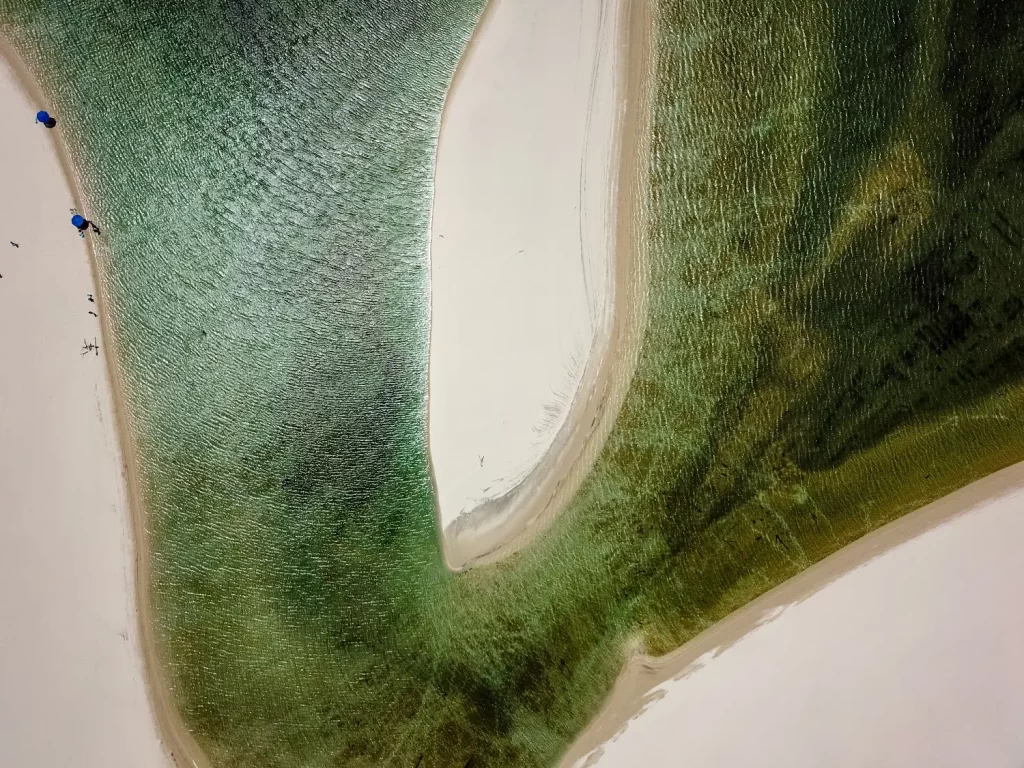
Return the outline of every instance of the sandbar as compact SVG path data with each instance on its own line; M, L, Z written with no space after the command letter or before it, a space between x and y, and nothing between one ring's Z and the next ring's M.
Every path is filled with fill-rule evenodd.
M524 544L574 491L609 430L633 371L644 305L636 199L642 167L650 18L646 2L625 0L491 0L459 65L445 102L438 147L431 233L431 330L429 376L429 444L447 561L455 569L493 560Z
M658 659L638 655L630 660L604 709L564 758L563 767L715 765L814 766L1020 766L1024 758L1024 661L1020 640L1024 632L1024 564L1019 545L1024 536L1024 468L1023 462L997 472L865 536L743 608L668 656Z

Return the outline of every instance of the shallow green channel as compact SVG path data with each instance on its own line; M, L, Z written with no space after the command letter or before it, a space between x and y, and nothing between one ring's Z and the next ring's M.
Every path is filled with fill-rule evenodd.
M440 555L425 445L429 213L433 155L443 94L484 0L218 0L0 0L0 30L46 82L102 235L101 258L138 443L151 535L152 599L169 682L185 721L217 767L421 766L425 768L551 765L601 704L632 640L666 652L769 588L879 525L1024 455L1024 3L998 0L659 0L649 186L644 195L651 293L639 368L608 444L571 505L542 539L500 565L450 575Z

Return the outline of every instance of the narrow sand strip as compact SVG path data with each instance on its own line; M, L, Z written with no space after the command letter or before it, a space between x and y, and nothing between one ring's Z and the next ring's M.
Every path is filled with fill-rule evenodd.
M650 22L645 2L625 0L492 0L475 32L446 99L438 147L431 245L432 310L430 360L429 442L448 561L455 569L490 559L521 544L574 491L614 419L635 364L635 342L643 307L642 275L635 245L635 203L648 54L646 41Z
M827 766L930 767L977 765L1017 768L1024 763L1024 660L1020 641L1024 633L1024 563L1019 546L1024 537L1024 462L998 472L866 536L769 593L665 658L634 657L621 677L605 709L563 760L562 766L784 766L794 768Z
M103 335L89 293L98 299L86 247L69 222L75 203L53 142L55 137L33 120L40 103L22 91L13 71L0 59L0 345L5 359L0 369L0 675L0 766L150 767L171 764L159 738L147 694L135 597L135 552ZM83 340L100 342L100 351L81 355Z

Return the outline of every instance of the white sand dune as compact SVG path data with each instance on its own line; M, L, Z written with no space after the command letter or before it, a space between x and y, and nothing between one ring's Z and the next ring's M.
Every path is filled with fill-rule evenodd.
M629 9L642 4L616 0L492 0L463 58L446 101L438 148L431 245L432 310L430 360L430 450L450 563L456 567L498 545L530 523L536 513L509 525L510 520L551 493L540 488L544 476L563 475L585 442L571 439L587 403L596 401L618 319L615 309L625 292L622 215L623 137L629 125L627 64L638 48L628 43Z
M635 659L621 679L606 709L562 763L603 767L752 766L883 768L985 766L989 768L1020 768L1024 763L1024 581L1024 463L999 472L867 536L740 611L664 660ZM634 719L608 741L630 716Z
M104 354L79 355L84 339L104 341L87 294L96 294L86 247L69 222L74 202L50 134L33 120L39 104L21 91L11 69L0 60L0 350L3 356L0 366L0 767L54 766L147 768L171 764L159 739L147 694L134 593L135 552L112 400Z

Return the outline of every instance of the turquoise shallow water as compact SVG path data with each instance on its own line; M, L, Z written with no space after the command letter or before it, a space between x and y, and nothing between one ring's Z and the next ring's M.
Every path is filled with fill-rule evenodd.
M267 600L299 621L315 621L348 589L365 614L343 632L367 634L391 607L359 583L376 580L387 565L412 568L399 553L414 550L416 568L439 564L425 445L425 375L429 309L427 247L434 147L443 94L483 2L143 3L114 1L81 3L2 2L5 30L52 90L63 130L78 158L92 218L105 230L99 247L140 454L153 536L154 598L161 631L186 643L190 632L216 633L216 622L239 622L225 604ZM232 653L243 628L232 625L233 637L212 637L220 653ZM180 600L197 589L210 601Z
M426 454L427 244L432 158L444 91L484 2L427 0L169 2L0 0L0 27L48 86L102 236L99 249L140 456L153 567L149 591L168 684L190 729L216 766L535 766L551 764L598 707L621 665L626 641L641 640L653 653L669 650L772 586L873 528L1024 455L1024 261L1020 260L1024 214L1023 7L998 0L882 0L750 3L659 0L649 185L642 193L651 276L650 319L635 379L607 446L580 492L546 535L505 563L456 576L445 571L439 550Z
M426 247L434 139L444 90L481 3L401 3L401 14L388 4L186 4L94 2L85 5L6 3L34 68L47 72L59 105L71 116L61 123L87 172L83 180L96 209L88 214L104 224L104 275L136 423L153 514L160 525L176 527L190 538L157 550L157 561L179 558L178 546L205 549L211 563L226 531L210 531L167 497L168 490L201 483L203 494L232 503L244 498L248 525L298 526L283 510L306 503L342 503L353 508L408 506L410 496L424 513L416 527L424 537L432 524L422 430L428 306ZM381 475L405 478L390 488L380 482ZM378 521L384 530L398 531L397 522ZM313 564L316 546L301 551Z

